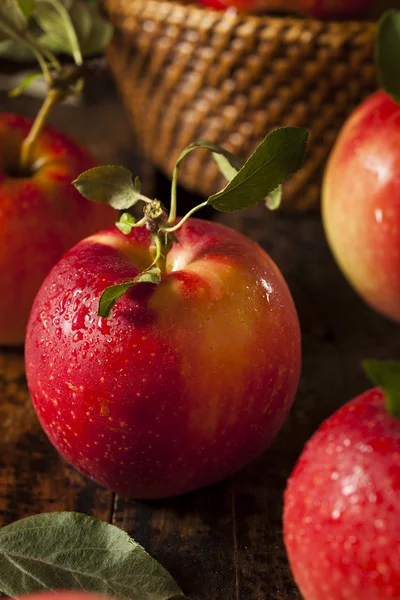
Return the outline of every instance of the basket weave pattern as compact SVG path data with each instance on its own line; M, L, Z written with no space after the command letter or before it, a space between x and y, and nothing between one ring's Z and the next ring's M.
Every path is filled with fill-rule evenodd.
M377 87L373 61L374 25L370 23L324 23L320 21L224 13L162 0L105 0L105 6L117 31L109 50L109 61L139 141L146 156L167 175L171 176L175 161L181 150L196 139L206 139L246 158L269 131L281 125L294 125L306 127L310 130L308 157L302 170L285 184L284 201L287 206L305 210L319 205L321 179L328 154L344 121L358 103ZM226 184L208 153L199 149L187 157L180 181L191 191L205 195L212 194Z

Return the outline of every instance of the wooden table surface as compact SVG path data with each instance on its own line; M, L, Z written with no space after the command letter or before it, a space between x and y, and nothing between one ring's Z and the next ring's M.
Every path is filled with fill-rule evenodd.
M287 279L297 306L303 333L303 369L300 387L291 414L279 436L264 455L232 478L209 488L178 498L165 501L147 502L129 500L97 486L68 466L56 453L41 430L31 405L25 379L22 349L0 349L0 526L29 515L46 511L73 510L95 515L125 529L171 572L185 593L194 600L298 600L300 596L291 577L282 540L282 495L286 480L305 442L321 422L339 406L369 386L360 366L360 360L367 357L382 358L399 358L399 331L396 326L375 314L362 303L344 280L334 263L325 242L319 215L293 216L268 213L262 206L229 215L213 214L214 218L241 231L259 243L274 259ZM122 163L134 169L136 163L133 140L120 104L113 92L99 97L94 92L83 107L61 107L52 118L54 124L86 143L104 163ZM11 101L0 96L0 110L11 110L25 114L34 114L38 105L36 100L23 98Z

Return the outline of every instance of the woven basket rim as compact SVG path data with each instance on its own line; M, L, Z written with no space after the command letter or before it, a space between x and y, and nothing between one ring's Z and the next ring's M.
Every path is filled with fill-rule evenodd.
M244 21L257 23L258 25L275 23L289 26L298 26L302 24L311 27L316 26L340 28L353 26L364 27L370 29L376 28L376 20L371 19L355 20L357 19L341 20L323 20L311 17L305 17L289 14L285 15L261 13L246 13L235 9L219 10L204 6L194 0L128 0L124 3L119 1L120 6L124 4L128 7L135 4L148 6L155 5L170 12L175 9L184 10L188 13L194 14L195 13L207 14L213 17L219 15L220 19L240 19ZM103 4L108 8L113 4L113 0L103 0Z

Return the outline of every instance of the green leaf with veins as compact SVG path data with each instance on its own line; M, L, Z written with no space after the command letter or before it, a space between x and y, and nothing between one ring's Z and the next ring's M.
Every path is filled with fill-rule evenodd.
M118 210L124 210L128 209L137 203L141 198L140 194L137 190L137 184L133 184L132 173L123 166L106 166L96 167L82 173L73 183L80 193L86 198L93 201L101 203L106 203Z
M235 211L256 204L264 199L296 171L300 168L304 160L308 134L306 129L295 127L284 127L275 130L268 134L236 175L223 190L209 197L207 202L219 211Z
M372 382L383 390L385 395L387 412L388 411L393 417L400 418L400 362L390 361L366 360L363 364L364 369Z
M185 597L169 573L124 531L110 524L84 514L72 512L54 512L25 518L0 529L0 592L11 597L20 596L30 593L53 590L77 590L111 596L120 600L184 600Z
M280 206L282 198L282 185L280 185L268 195L265 200L266 206L269 210L277 210Z
M139 283L144 283L159 284L161 280L161 271L159 267L155 266L151 266L132 280L111 286L107 287L102 294L99 304L98 315L104 318L109 317L111 311L118 299L122 297L130 288Z
M58 51L64 52L72 55L76 64L78 65L82 64L82 55L77 35L70 15L67 8L61 0L36 0L35 9L33 15L40 26L46 34L41 38L42 42L46 45L52 40L58 39Z
M13 32L19 34L23 33L26 29L27 25L27 20L21 7L18 0L0 0L0 42L10 38Z
M123 213L120 218L118 222L115 223L116 226L123 234L128 235L131 233L133 227L136 222L136 219L129 213Z
M31 73L25 77L18 87L9 92L9 96L12 97L16 97L22 94L25 89L31 85L31 83L43 75L42 72L33 72L35 73Z
M400 103L400 83L399 79L400 65L400 11L396 10L388 10L382 17L379 22L375 50L375 59L380 83L387 93L393 98L395 102Z

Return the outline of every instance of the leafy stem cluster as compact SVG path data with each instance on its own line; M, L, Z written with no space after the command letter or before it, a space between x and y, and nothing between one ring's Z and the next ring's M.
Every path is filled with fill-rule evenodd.
M147 269L131 280L122 282L105 289L100 299L98 315L105 318L109 316L113 307L119 298L137 283L159 283L166 268L167 255L174 242L179 242L178 231L194 213L209 205L220 211L227 212L245 208L264 200L270 209L276 209L280 205L283 182L302 165L305 155L308 134L306 130L298 127L283 127L270 132L246 161L240 159L221 147L204 140L196 141L182 151L176 162L172 178L169 214L159 200L148 198L142 194L139 178L133 179L131 172L124 167L113 165L93 168L81 174L74 184L84 197L94 201L108 204L119 211L127 211L140 201L144 203L143 217L137 221L129 212L123 212L116 225L123 234L129 235L132 229L145 226L149 231L151 238L150 252L152 260ZM201 149L209 151L228 183L224 188L190 210L181 219L177 220L177 183L180 169L184 159L188 154L197 149Z
M0 5L0 54L17 56L25 60L33 54L39 65L41 71L30 73L10 95L15 96L20 94L39 77L43 77L47 85L47 95L27 137L22 144L19 168L21 175L29 172L35 145L53 107L70 96L79 94L83 87L83 76L98 70L98 59L94 60L93 70L89 61L85 64L84 57L102 53L111 36L112 30L110 24L101 17L95 4L82 0L1 0ZM59 58L59 53L72 56L73 64L65 64Z

